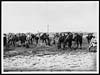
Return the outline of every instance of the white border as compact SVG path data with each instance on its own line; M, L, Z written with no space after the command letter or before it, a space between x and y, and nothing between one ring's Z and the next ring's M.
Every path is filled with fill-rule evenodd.
M58 71L57 72L55 71L55 72L47 72L47 71L43 71L43 72L42 71L33 71L33 72L31 72L29 71L29 72L3 72L3 25L1 30L2 30L2 33L1 33L2 34L1 42L2 42L1 48L2 48L2 53L1 54L2 56L1 57L2 58L2 63L1 64L2 67L1 68L2 69L2 74L48 74L48 73L51 73L51 74L80 74L81 73L82 74L83 73L83 74L98 74L99 73L99 23L98 23L98 27L97 27L97 41L98 41L98 44L97 44L97 72L92 72L92 71L89 71L87 72L87 71L81 71L80 73L79 71L72 72L72 71L71 72L63 72L61 71L61 72L59 72ZM27 3L48 3L49 2L49 3L59 3L60 2L60 3L65 3L65 1L61 2L62 1L52 2L51 0L50 2L49 1L46 2L46 1L45 2L43 1L43 2L40 1L40 2L34 1L34 2L23 1L22 2L20 1L20 3L26 3L27 2ZM13 1L2 1L1 5L2 5L2 3L6 3L7 2L8 3L9 2L10 3L11 2L11 3L17 3ZM94 3L94 2L97 2L99 4L99 1L84 1L84 3L88 3L89 2L89 3L92 3L92 2ZM70 3L79 3L83 1L72 1L70 2L70 1L66 1ZM1 21L1 25L2 25L2 21ZM18 2L19 3L19 2ZM2 7L2 6L1 6ZM99 11L98 11L99 12ZM2 12L3 13L3 12ZM3 18L3 17L2 18ZM99 19L98 19L99 20Z
M4 3L27 3L25 2L30 3L67 3L65 2L70 3L99 3L99 1L1 1Z

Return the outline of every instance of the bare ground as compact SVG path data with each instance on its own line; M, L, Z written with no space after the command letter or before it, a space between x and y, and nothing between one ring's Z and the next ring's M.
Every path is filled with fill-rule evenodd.
M27 49L22 47L13 48L12 50L12 48L9 50L5 50L4 52L4 56L3 63L4 71L96 71L96 52L89 52L87 49L87 45L84 44L82 49L76 49L76 51L73 47L70 51L70 49L63 50L61 49L57 49L56 46L37 47L35 45L29 46L31 47Z

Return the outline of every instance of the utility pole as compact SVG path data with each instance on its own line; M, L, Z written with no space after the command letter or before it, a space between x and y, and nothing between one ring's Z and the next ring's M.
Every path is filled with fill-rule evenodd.
M47 26L47 33L49 33L49 23Z

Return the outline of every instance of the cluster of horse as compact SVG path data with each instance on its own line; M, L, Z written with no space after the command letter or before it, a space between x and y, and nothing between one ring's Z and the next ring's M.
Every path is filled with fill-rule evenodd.
M39 40L40 40L47 45L52 46L53 45L57 45L58 50L59 49L61 48L65 49L67 45L71 50L72 46L72 42L75 42L76 46L77 44L76 48L80 48L78 47L82 48L83 38L83 33L76 33L66 32L64 33L57 33L53 34L53 37L50 37L48 33L42 33L32 34L34 33L28 34L30 33L27 34L23 33L13 34L11 33L7 35L8 34L4 34L4 38L3 36L4 42L4 46L8 47L11 46L15 46L13 47L18 46L23 46L27 48L31 47L30 46L31 43L32 45L34 41L36 45L39 44ZM94 33L89 33L86 38L88 43L90 43L91 39L94 37L93 34Z
M32 45L34 41L36 43L36 46L39 42L39 40L40 40L45 43L46 43L47 46L49 43L49 35L48 35L45 33L39 34L41 33L37 34L27 33L28 34L22 33L15 34L9 33L11 34L6 35L8 34L4 34L4 38L3 36L4 40L4 46L10 47L8 46L15 46L13 47L18 46L26 46L24 47L29 48L29 46L31 43Z

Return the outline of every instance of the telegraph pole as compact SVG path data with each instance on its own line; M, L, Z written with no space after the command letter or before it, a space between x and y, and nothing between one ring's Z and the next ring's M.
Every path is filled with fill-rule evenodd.
M47 26L47 33L49 33L49 23Z

